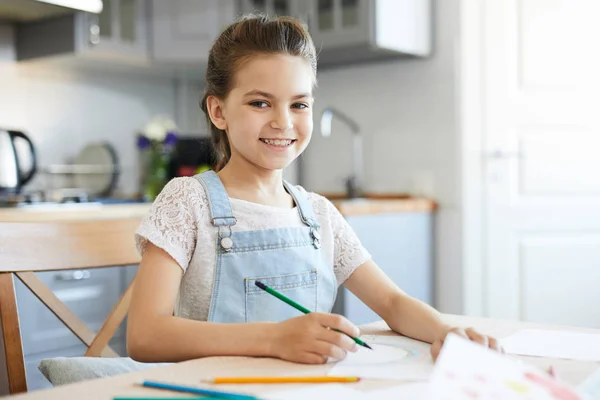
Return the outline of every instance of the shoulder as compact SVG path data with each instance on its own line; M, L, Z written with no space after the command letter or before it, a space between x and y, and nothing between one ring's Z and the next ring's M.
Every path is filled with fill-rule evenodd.
M166 217L174 217L179 214L183 213L188 215L187 220L198 220L205 214L204 210L208 209L208 199L204 188L197 179L190 177L178 177L170 180L161 191L153 203L150 214L160 214Z
M332 202L325 197L315 192L309 191L299 185L295 185L295 188L309 200L312 204L314 212L318 215L329 215L337 213L337 209Z
M170 180L165 186L157 197L155 203L166 202L177 202L179 201L186 202L203 199L207 197L204 188L197 179L190 177L178 177Z

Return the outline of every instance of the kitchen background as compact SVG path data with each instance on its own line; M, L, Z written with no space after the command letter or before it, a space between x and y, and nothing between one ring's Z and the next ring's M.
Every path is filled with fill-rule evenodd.
M116 150L120 172L112 198L131 198L140 193L140 167L136 136L156 114L172 117L183 135L202 138L207 132L198 103L203 87L202 77L208 49L221 26L246 10L285 11L305 19L321 52L315 107L315 132L307 152L286 171L286 178L319 193L344 193L353 167L352 130L334 115L331 137L321 137L320 116L325 107L333 107L352 119L363 139L364 190L371 194L395 194L427 199L438 206L417 225L408 225L388 247L418 243L422 263L404 265L410 275L431 267L421 280L429 302L444 312L600 327L600 309L588 306L600 302L597 284L600 280L600 191L598 137L600 126L598 103L600 52L596 43L600 28L593 18L600 10L600 4L594 0L153 0L104 0L101 15L69 12L54 24L33 25L9 14L7 10L32 11L37 0L0 0L0 84L0 128L24 131L35 143L39 167L72 163L86 145L105 140ZM394 49L386 56L365 58L365 49L374 43ZM24 189L31 191L49 186L48 175L40 171ZM378 230L355 223L365 240L377 243ZM395 253L383 262L393 270ZM393 223L386 219L376 222L386 229Z

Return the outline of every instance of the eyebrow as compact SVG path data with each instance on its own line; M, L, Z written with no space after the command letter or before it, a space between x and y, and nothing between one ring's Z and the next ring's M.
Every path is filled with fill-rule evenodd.
M261 96L270 99L275 99L275 95L259 90L252 90L244 94L244 96ZM297 99L301 98L312 97L311 93L303 93L292 96L292 99Z

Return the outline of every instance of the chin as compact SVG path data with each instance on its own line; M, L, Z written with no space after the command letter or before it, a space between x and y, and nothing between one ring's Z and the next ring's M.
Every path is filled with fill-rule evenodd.
M273 160L266 162L258 163L259 166L267 170L281 170L285 168L291 164L294 160L290 160L276 160L278 161Z

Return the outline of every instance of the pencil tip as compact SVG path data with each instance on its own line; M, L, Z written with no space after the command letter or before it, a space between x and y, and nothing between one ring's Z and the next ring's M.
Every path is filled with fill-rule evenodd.
M371 346L370 346L366 343L363 342L365 347L369 348L369 349L373 350Z
M266 284L265 286L262 282L258 281L255 281L255 285L264 290L266 289Z

